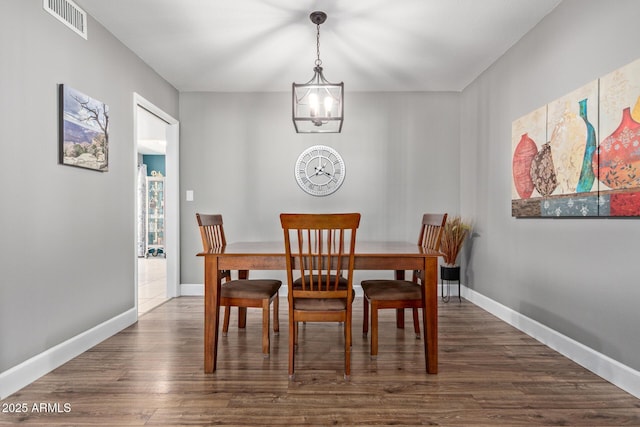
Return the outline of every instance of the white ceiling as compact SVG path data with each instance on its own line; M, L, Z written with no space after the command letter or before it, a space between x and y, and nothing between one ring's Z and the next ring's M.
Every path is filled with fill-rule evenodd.
M290 91L292 82L303 83L311 78L316 54L316 27L308 18L312 11L321 10L327 13L328 19L320 28L320 54L326 78L333 82L345 82L345 91L461 91L559 4L560 0L251 0L74 0L176 88L180 91L260 92L267 91ZM91 22L87 31L91 38Z

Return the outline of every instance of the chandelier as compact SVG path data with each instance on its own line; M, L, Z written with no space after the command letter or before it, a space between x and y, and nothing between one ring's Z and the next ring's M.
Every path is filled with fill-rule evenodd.
M292 118L297 133L337 133L341 132L343 120L343 96L344 86L342 82L338 84L327 81L323 74L322 62L320 58L320 25L325 22L327 15L320 11L310 13L310 19L317 27L316 57L313 77L306 83L302 84L292 83Z

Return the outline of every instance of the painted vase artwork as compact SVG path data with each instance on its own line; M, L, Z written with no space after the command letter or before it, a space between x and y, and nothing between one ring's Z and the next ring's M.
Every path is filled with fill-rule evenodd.
M596 150L596 137L595 130L592 124L589 122L587 108L587 99L584 99L579 102L580 108L580 116L584 121L587 128L586 144L580 174L576 191L580 193L590 191L593 187L595 179L594 167L592 165L594 154Z
M512 217L640 217L640 58L580 87L561 97L517 119L512 122Z
M514 152L512 166L514 182L518 195L523 199L529 198L533 192L534 186L530 171L531 169L531 164L538 151L537 147L534 141L525 132L522 136Z
M627 189L640 187L640 124L632 118L630 108L623 109L621 122L617 129L610 135L603 140L597 150L597 155L594 167L598 169L598 180L612 189Z
M536 190L543 196L548 196L555 190L558 185L558 183L553 160L552 151L550 147L550 141L542 146L541 150L538 152L531 163L530 170L531 179Z
M553 155L558 186L557 194L571 194L576 192L585 150L586 128L584 121L574 112L567 107L553 127L550 140L550 147Z

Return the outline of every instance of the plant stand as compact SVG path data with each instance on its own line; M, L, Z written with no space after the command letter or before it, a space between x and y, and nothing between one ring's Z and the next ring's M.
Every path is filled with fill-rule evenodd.
M451 294L450 293L450 288L451 282L456 281L458 282L458 294L459 302L461 302L461 295L460 272L460 266L440 266L441 284L441 299L445 302L449 302ZM447 286L447 291L445 295L444 289L445 281Z

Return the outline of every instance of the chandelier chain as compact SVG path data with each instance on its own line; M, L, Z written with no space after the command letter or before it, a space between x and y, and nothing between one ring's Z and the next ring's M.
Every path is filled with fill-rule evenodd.
M321 66L322 65L322 61L320 59L320 24L316 24L317 26L317 58L315 62L316 67L317 66Z

